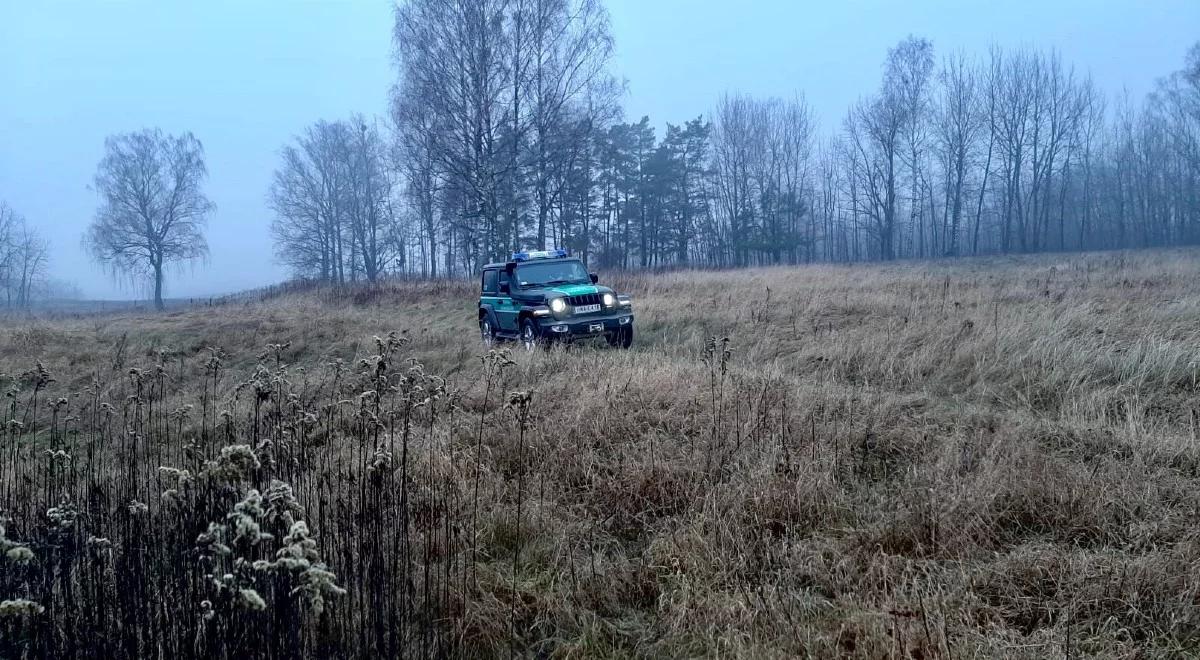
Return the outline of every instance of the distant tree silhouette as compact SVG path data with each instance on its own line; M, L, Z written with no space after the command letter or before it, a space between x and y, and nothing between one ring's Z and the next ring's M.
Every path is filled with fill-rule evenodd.
M113 136L105 140L105 154L98 166L94 181L102 202L84 238L84 246L98 262L134 277L148 275L153 278L154 302L157 309L163 309L162 293L165 267L170 263L205 257L209 250L203 233L208 215L215 207L200 189L207 175L202 144L190 132L177 136L166 135L156 128Z

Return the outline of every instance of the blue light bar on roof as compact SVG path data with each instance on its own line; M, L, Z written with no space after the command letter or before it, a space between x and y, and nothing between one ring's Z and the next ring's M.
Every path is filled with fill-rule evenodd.
M519 262L539 259L562 258L569 256L567 249L557 248L552 250L524 251L512 253L512 261Z

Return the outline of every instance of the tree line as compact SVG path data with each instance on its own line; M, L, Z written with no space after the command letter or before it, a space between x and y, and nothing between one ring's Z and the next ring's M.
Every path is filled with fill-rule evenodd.
M1071 68L1056 52L1027 48L938 55L929 40L908 37L887 52L878 88L854 104L837 126L819 130L802 92L784 100L726 93L707 111L657 134L649 118L626 123L619 103L621 88L608 70L613 44L604 7L595 0L408 0L396 12L394 37L397 77L388 118L344 133L348 138L370 135L369 158L344 147L301 166L291 155L295 149L312 155L311 138L329 124L320 123L286 149L273 192L279 250L298 274L330 279L327 262L345 263L351 279L393 270L428 275L465 274L516 249L562 246L603 267L738 266L1195 244L1200 232L1200 45L1138 105L1126 97L1110 102L1090 77ZM367 268L361 226L390 245L387 260ZM291 258L299 247L312 244L349 246L321 257ZM363 222L363 207L385 220L383 227ZM370 162L357 177L347 158Z
M396 8L393 41L397 76L385 115L317 121L284 146L267 197L277 258L297 276L341 284L401 274L461 277L520 248L565 247L603 268L722 267L1182 245L1200 242L1200 44L1139 104L1125 96L1112 100L1055 52L1031 48L938 54L929 40L909 36L887 51L878 87L852 105L837 125L820 128L802 92L785 99L724 93L711 108L658 134L649 117L627 122L620 104L623 88L610 70L613 41L602 0L407 0ZM203 223L212 206L200 189L205 176L202 148L196 138L147 131L111 138L95 180L103 203L86 241L97 260L126 272L151 275L160 293L164 263L204 256Z

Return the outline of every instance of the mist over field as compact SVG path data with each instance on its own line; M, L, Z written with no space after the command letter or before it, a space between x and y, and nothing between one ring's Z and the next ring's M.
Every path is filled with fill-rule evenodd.
M129 2L8 3L0 8L0 531L0 658L734 657L739 658L1175 658L1200 656L1200 49L1196 2L834 3L593 0L427 0L180 4Z

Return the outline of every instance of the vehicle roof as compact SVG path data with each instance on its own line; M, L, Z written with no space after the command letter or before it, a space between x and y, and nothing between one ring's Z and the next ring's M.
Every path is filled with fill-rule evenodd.
M482 270L499 269L504 269L509 263L513 263L518 265L536 263L572 261L581 261L580 257L570 256L565 257L551 258L541 258L522 261L518 262L502 262L490 263L483 266Z

